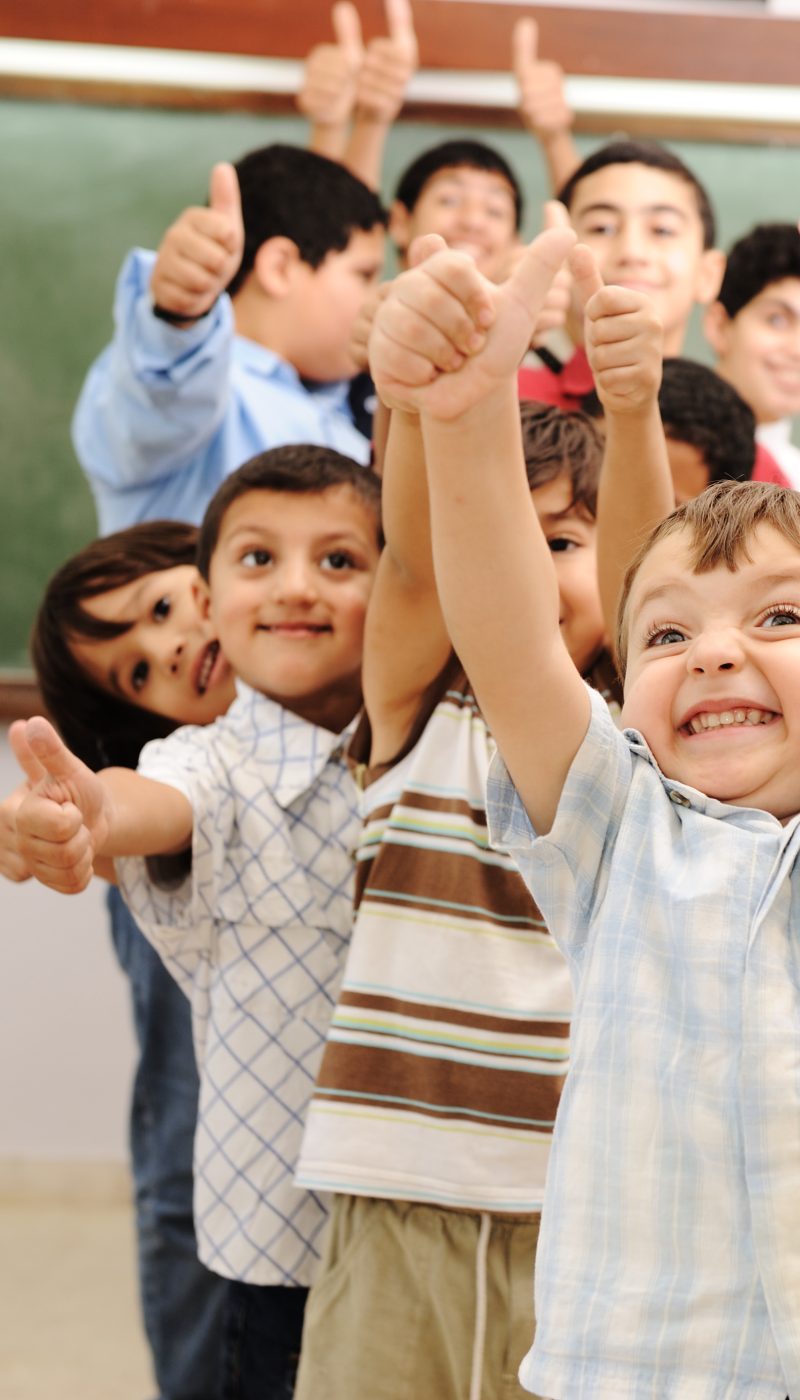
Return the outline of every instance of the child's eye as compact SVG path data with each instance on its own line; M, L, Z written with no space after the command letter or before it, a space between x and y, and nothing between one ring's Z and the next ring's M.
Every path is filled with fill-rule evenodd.
M666 225L655 225L652 230L654 236L658 238L673 238L677 235L677 231L674 227Z
M579 548L578 542L574 540L563 537L552 537L547 540L550 551L554 553L561 553L573 550Z
M149 663L144 660L140 660L134 667L131 674L131 687L134 692L138 692L142 690L148 680L149 674Z
M686 636L682 629L673 624L660 624L653 627L646 636L646 646L649 648L662 647L686 641Z
M795 626L800 625L800 608L796 608L791 605L781 605L775 605L766 612L762 620L762 628L771 630L778 627Z
M157 600L153 607L152 612L153 619L157 621L162 621L169 617L171 609L171 599L167 596L163 596Z
M241 563L248 568L264 567L271 562L272 556L270 552L264 549L254 548L244 553L241 558Z
M617 225L611 221L603 221L597 220L587 224L585 232L590 235L609 236L613 236L617 231Z
M331 551L322 559L322 568L337 572L356 567L356 563L352 556L344 551Z

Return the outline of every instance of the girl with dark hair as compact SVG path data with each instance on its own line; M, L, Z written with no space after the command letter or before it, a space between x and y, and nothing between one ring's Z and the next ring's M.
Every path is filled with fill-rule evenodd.
M69 745L93 770L109 764L135 768L141 747L185 723L206 724L226 711L234 696L233 678L195 601L197 528L169 520L138 525L97 540L62 565L48 585L34 624L30 648L46 708ZM162 1400L216 1400L221 1382L223 1319L228 1291L227 1282L204 1268L197 1257L192 1208L192 1148L197 1111L198 1079L192 1048L190 1004L128 912L115 887L108 894L112 936L119 961L129 980L139 1057L132 1092L130 1130L142 1311ZM17 881L28 873L16 852L13 817L16 794L0 806L0 872Z

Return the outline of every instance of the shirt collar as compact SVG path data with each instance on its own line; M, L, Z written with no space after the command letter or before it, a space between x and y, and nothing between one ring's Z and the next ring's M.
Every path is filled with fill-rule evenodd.
M678 810L691 809L700 814L726 821L750 830L776 830L783 833L788 840L800 823L800 814L794 816L784 826L776 817L760 809L737 806L711 797L688 785L669 778L663 774L646 741L639 731L627 727L623 733L633 753L647 762L657 774L667 796Z
M345 749L356 724L357 715L341 733L336 734L309 722L237 679L236 684L237 698L228 712L228 729L241 745L248 748L263 780L277 804L284 809L315 785L327 764L337 762L346 768Z
M298 394L305 393L311 394L316 399L322 399L336 407L347 402L351 381L346 379L328 382L311 381L302 379L295 367L269 348L244 336L236 335L236 355L239 362L244 368L265 378L269 378L292 387Z

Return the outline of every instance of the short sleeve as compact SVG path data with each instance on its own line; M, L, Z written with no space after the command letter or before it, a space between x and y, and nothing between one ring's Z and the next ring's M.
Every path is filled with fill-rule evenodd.
M210 742L214 728L186 727L159 741L146 745L140 757L139 773L182 791L193 808L192 864L189 875L180 884L163 887L154 881L146 860L129 858L114 861L120 888L131 913L163 957L188 957L213 948L216 912L225 879L228 851L235 832L235 803L225 769Z
M590 725L568 773L550 833L538 838L499 753L493 758L487 782L487 812L491 844L512 857L561 950L568 956L579 956L587 937L590 912L602 896L606 881L607 864L616 841L631 783L633 758L625 737L617 730L602 697L588 686L592 707Z

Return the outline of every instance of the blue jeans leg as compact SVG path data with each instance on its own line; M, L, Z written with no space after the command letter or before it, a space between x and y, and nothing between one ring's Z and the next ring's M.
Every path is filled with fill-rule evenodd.
M237 1281L230 1284L226 1317L224 1400L292 1400L298 1367L304 1314L308 1288L246 1284Z
M130 1122L130 1143L134 1183L140 1286L143 1316L161 1400L218 1400L222 1371L224 1313L228 1284L198 1262L193 1222L192 1159L198 1096L198 1080L192 1043L190 1009L188 1001L130 915L117 890L111 888L108 899L112 936L119 961L130 982L139 1059L134 1080Z

